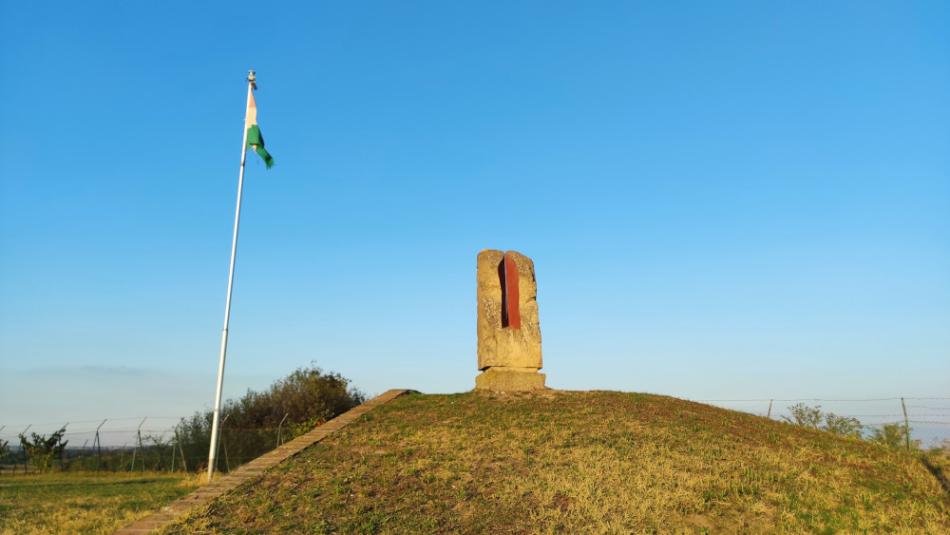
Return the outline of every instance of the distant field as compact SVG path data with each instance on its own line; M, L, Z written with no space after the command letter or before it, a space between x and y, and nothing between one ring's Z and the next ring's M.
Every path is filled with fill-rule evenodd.
M164 533L360 533L571 534L580 533L950 533L950 497L918 455L736 412L661 396L604 392L551 392L539 395L409 395L382 406L335 435L264 474L263 478L222 497Z
M101 534L110 533L123 524L141 517L197 487L200 480L199 476L162 473L78 473L7 475L0 477L0 533L5 535L48 534Z

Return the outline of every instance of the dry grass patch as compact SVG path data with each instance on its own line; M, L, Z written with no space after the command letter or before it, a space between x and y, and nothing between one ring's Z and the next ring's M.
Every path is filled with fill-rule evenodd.
M916 456L732 411L660 396L603 392L548 392L542 395L410 395L378 408L353 425L269 472L261 479L213 502L207 509L170 528L165 533L461 533L836 532L950 533L950 498Z
M154 510L196 488L200 482L198 476L161 473L65 473L0 476L0 533L7 535L48 534L101 534L110 533L122 525L147 515Z

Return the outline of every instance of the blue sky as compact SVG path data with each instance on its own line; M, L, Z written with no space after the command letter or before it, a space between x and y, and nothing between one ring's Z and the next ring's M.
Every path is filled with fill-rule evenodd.
M12 423L191 412L210 405L224 298L247 68L258 70L259 123L277 163L271 171L250 155L235 288L227 392L258 388L310 362L345 375L370 394L401 386L431 393L471 389L475 372L475 257L480 248L517 249L536 260L545 368L552 387L656 392L691 398L945 396L950 392L950 13L946 2L503 2L303 3L262 8L258 2L89 2L53 5L2 2L0 113L0 421ZM26 394L53 390L59 399L25 402Z

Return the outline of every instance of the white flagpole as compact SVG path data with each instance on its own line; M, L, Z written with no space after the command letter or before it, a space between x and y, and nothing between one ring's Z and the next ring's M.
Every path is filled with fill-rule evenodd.
M209 451L208 468L208 480L211 481L216 467L216 460L220 428L220 411L228 337L228 332L238 236L246 157L247 131L247 125L245 125L242 144L238 182L237 196L229 270L223 327L221 340L212 426ZM250 69L248 77L248 90L246 115L252 98L252 93L255 87L255 72Z

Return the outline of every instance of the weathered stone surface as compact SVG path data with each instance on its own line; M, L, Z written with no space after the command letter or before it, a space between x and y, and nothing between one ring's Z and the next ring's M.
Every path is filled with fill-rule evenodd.
M528 390L544 388L544 375L536 373L542 366L541 339L537 300L537 288L533 263L530 258L514 251L483 250L477 256L477 299L478 369L484 372L476 378L476 389L507 390ZM506 294L517 299L517 311L509 306L509 313L517 314L521 324L508 325L505 311L505 265L516 267L518 286ZM506 253L510 262L504 264ZM500 374L514 374L509 377Z
M545 389L545 374L538 373L538 368L529 368L523 369L499 367L491 367L476 376L476 390L508 391L518 391L541 390Z

